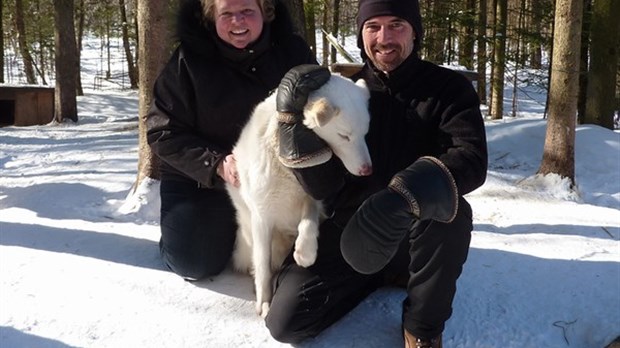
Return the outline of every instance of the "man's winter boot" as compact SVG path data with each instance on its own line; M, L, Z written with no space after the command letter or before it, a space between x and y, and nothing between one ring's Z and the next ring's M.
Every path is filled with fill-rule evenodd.
M404 334L405 348L442 348L442 342L441 335L435 338L430 340L426 340L418 338L414 336L405 329Z

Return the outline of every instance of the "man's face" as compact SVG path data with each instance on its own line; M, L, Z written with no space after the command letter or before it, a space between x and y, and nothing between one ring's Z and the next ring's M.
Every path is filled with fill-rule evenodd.
M414 46L415 33L411 25L404 19L394 16L380 16L373 17L364 22L362 29L362 36L365 53L377 68L385 73L389 73L395 69L412 53Z
M263 28L263 18L261 10L257 3L257 0L215 0L215 23L218 36L224 41L237 48L241 49L253 42L260 36Z

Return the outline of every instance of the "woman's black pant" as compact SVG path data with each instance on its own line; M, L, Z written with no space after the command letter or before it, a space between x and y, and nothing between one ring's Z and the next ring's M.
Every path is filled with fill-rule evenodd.
M340 235L344 226L329 219L321 224L317 262L309 268L298 267L289 255L276 281L276 289L266 321L267 326L275 339L282 342L296 343L315 336L342 317L356 306L369 294L384 284L387 279L407 278L407 297L403 304L403 327L416 336L424 338L433 338L442 333L445 323L452 314L452 303L456 290L456 284L467 256L473 226L471 207L462 197L459 202L459 210L454 221L448 224L431 221L418 221L414 225L409 238L404 238L394 259L380 272L373 275L363 275L356 272L344 261L339 248Z
M161 229L160 250L163 261L167 267L175 273L189 280L195 280L220 273L226 266L230 258L235 239L237 229L234 206L225 190L198 188L197 183L167 180L162 180L160 188L161 204L161 216L160 225Z

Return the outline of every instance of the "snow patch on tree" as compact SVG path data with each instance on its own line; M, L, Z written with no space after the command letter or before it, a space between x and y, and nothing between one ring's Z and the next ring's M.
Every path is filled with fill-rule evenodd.
M140 220L146 221L155 220L159 221L161 203L159 193L160 181L158 180L146 177L142 180L138 186L131 190L120 207L115 211L120 215L134 215Z

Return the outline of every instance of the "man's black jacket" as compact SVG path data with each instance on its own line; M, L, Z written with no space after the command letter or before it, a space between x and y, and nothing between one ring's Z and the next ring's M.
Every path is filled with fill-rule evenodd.
M349 174L345 176L344 185L338 179L343 173L333 169L335 159L322 166L299 172L298 177L308 192L317 198L328 198L340 221L345 222L361 203L372 194L386 187L392 177L422 156L434 156L445 164L455 179L459 195L463 196L482 185L486 179L487 165L487 148L484 121L480 111L479 98L470 82L462 75L456 72L419 59L416 54L412 54L404 63L388 75L375 69L368 60L362 70L352 77L356 80L362 78L366 81L371 92L370 105L371 118L369 132L366 137L373 164L373 174L369 177L355 177Z

